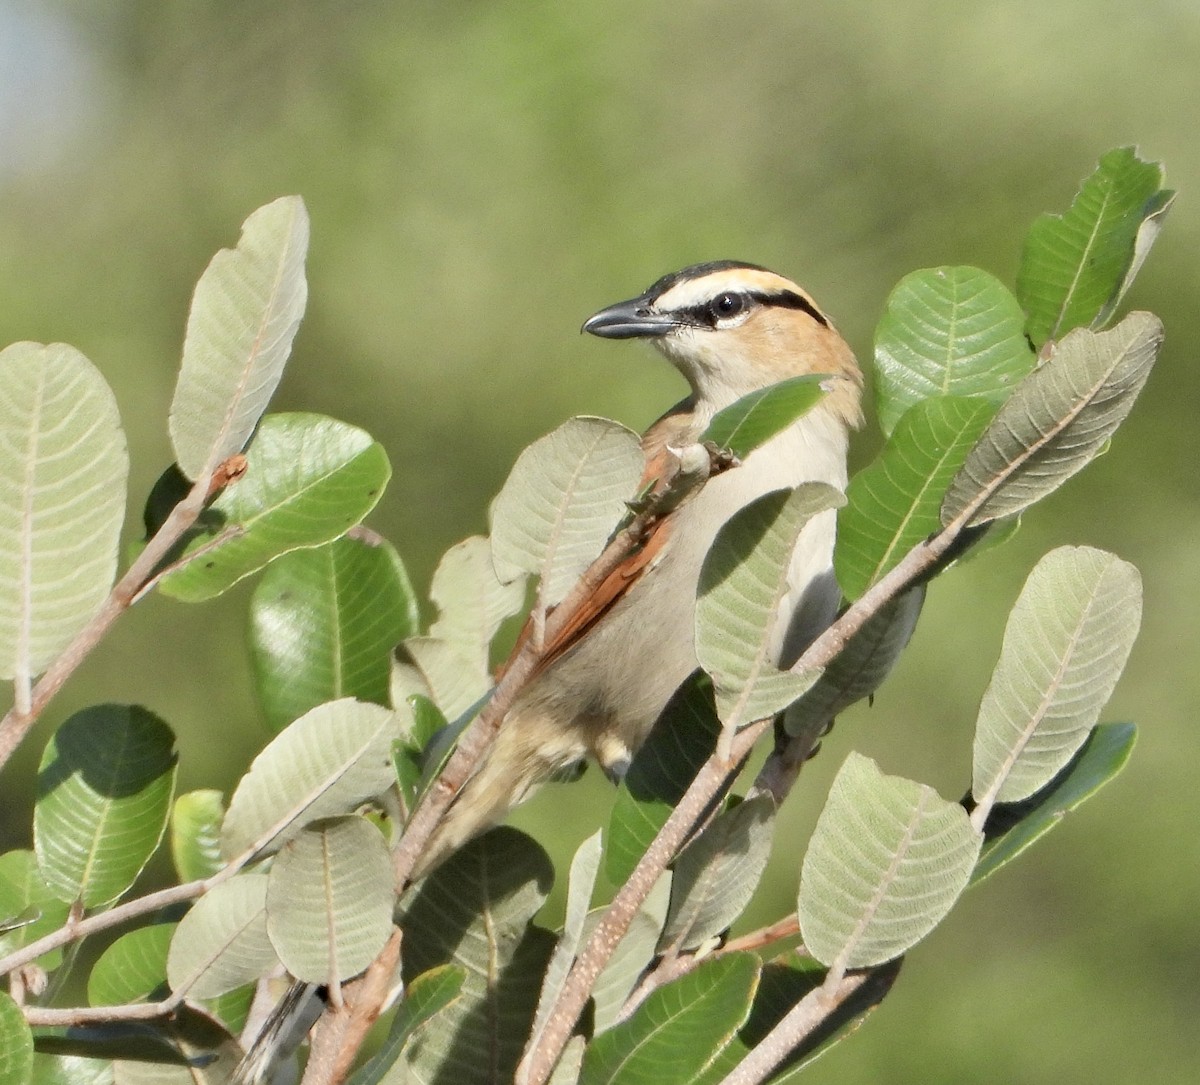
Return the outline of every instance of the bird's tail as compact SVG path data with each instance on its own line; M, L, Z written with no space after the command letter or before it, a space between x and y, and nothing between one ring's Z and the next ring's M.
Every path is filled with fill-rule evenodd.
M513 712L504 722L494 744L474 773L463 786L428 842L411 875L413 881L424 877L470 840L500 822L508 812L527 798L543 783L586 756L587 748L581 735L569 729L564 733L554 718L540 712Z

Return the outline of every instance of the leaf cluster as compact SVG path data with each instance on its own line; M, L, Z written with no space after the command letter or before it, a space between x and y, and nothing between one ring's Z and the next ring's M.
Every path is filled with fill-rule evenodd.
M536 922L555 873L538 843L510 827L492 830L412 885L423 845L556 635L575 628L579 598L643 541L652 522L820 401L820 379L783 382L724 410L673 475L645 485L637 435L608 419L574 418L524 451L490 510L490 533L451 547L434 574L427 627L397 550L363 524L391 475L385 451L359 428L314 414L266 415L304 311L308 219L301 200L285 196L250 215L237 247L217 253L195 289L168 426L176 460L147 501L147 535L117 578L128 461L116 403L99 371L72 347L19 343L0 352L0 655L15 705L0 725L3 763L74 669L122 613L154 589L183 603L203 602L261 571L250 605L251 658L270 739L228 798L211 790L175 795L177 755L170 725L139 705L105 704L78 711L58 728L42 754L30 847L0 857L0 1081L226 1082L259 1024L253 1008L277 976L295 983L288 1000L319 1018L304 1082L737 1083L787 1079L853 1026L891 989L902 957L937 925L964 890L1009 861L1120 770L1135 740L1132 725L1097 725L1138 632L1142 591L1135 568L1088 546L1056 549L1035 565L1015 606L975 724L968 799L959 804L851 752L840 769L810 842L796 850L797 909L765 929L730 938L766 867L778 808L839 711L877 690L907 644L931 581L980 536L994 535L1094 459L1132 408L1158 353L1162 327L1146 312L1113 320L1171 205L1159 168L1125 148L1105 155L1066 213L1040 219L1028 235L1015 293L981 269L954 266L914 272L895 287L875 332L874 383L886 445L842 493L817 483L766 495L725 524L705 561L695 611L699 672L678 690L617 790L606 828L579 847L568 872L566 918L557 931ZM847 607L792 667L781 667L770 646L791 552L809 519L840 508L835 570ZM121 927L88 974L88 1006L55 1005L83 938ZM179 881L137 896L133 885L165 838ZM525 633L497 682L492 641L532 597ZM746 755L775 722L775 748L744 795L731 792ZM354 1062L369 1024L388 1013L372 1057ZM601 870L620 888L608 904L593 906Z

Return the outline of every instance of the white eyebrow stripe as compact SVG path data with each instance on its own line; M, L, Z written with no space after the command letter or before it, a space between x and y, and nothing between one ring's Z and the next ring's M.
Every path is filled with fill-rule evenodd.
M733 268L708 273L698 278L686 280L675 285L665 292L653 303L659 311L685 309L704 304L723 292L772 294L788 291L807 298L807 294L793 282L775 273L746 268Z

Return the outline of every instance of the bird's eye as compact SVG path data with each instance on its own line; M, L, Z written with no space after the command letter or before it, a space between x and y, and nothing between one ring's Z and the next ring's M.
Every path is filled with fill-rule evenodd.
M741 294L733 293L723 293L715 298L711 304L711 311L715 319L726 319L741 313L745 306L745 299Z

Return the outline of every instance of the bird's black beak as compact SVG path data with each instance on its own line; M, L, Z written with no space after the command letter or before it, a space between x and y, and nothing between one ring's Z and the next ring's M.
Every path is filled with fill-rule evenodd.
M596 313L584 323L581 330L601 337L619 339L641 337L657 337L665 335L678 325L678 321L668 314L655 312L647 295L642 296L612 305Z

